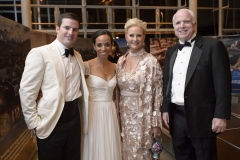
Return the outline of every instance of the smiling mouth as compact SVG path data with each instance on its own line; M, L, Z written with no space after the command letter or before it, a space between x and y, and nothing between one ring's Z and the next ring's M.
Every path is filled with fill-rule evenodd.
M101 52L102 55L106 55L108 53L106 52Z
M181 33L187 33L187 30L180 30L182 31L178 31Z
M134 42L131 44L136 45L140 44L138 43L140 42Z
M72 40L74 38L70 37L65 37L69 40Z

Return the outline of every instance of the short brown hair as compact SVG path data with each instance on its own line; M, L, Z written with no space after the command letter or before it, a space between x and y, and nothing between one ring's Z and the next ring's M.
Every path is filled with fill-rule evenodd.
M60 27L62 23L62 19L67 18L72 19L78 21L78 22L80 26L80 22L78 16L73 13L69 12L64 12L66 13L63 13L59 16L57 24L58 27Z

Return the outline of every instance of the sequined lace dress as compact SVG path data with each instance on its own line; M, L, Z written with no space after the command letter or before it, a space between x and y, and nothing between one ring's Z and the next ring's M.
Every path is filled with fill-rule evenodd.
M119 104L120 108L120 113L122 129L122 133L121 134L123 142L122 150L123 160L144 159L149 160L151 159L151 155L149 151L150 146L147 147L149 148L142 148L141 145L141 139L143 135L146 139L151 139L151 133L142 133L142 127L145 126L144 123L147 120L143 118L142 112L139 109L138 101L139 95L140 83L139 76L140 78L139 72L136 72L131 75L130 76L131 72L126 72L123 74L119 74L118 77L118 85L121 91L120 102Z
M143 113L141 109L140 111L139 105L139 101L140 81L140 72L136 72L131 74L131 71L121 74L121 72L118 76L118 85L121 91L120 102L119 107L120 105L120 116L121 120L122 130L121 134L123 142L122 150L123 160L131 160L144 159L149 160L151 159L151 155L149 151L150 145L146 148L142 148L141 145L141 141L143 136L146 138L151 139L151 133L147 132L146 133L142 133L142 129L143 125L147 119L143 117Z
M161 127L161 114L159 110L162 102L162 82L161 69L160 69L156 59L146 52L140 59L138 66L134 71L128 71L124 70L124 64L127 56L121 58L118 64L117 76L118 86L120 90L120 98L119 107L121 126L122 148L122 152L123 160L152 160L152 155L149 149L151 148L152 142L152 127Z

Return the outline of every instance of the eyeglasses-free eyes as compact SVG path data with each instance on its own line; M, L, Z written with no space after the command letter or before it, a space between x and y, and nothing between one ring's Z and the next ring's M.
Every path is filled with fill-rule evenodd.
M189 24L190 24L191 21L189 20L185 20L183 21L178 21L174 24L177 26L178 26L182 23L186 25Z
M111 44L109 43L101 44L103 43L98 43L96 46L100 48L104 46L107 47L111 47Z

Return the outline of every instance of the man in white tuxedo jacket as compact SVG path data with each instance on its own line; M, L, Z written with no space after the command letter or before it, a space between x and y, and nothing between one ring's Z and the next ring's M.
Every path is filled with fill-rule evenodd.
M88 115L88 91L85 80L84 75L85 72L81 56L77 51L65 50L68 49L72 49L72 46L77 39L79 28L79 19L74 13L62 13L59 18L56 26L57 38L51 44L32 49L27 56L20 86L20 96L22 108L26 123L29 129L33 131L37 136L38 156L39 160L80 160L80 125L84 133L87 133ZM41 89L43 96L38 102L35 102Z

